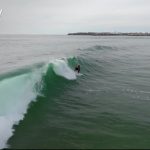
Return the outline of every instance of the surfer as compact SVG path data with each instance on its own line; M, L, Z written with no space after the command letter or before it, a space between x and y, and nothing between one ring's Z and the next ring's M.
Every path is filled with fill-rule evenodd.
M80 70L80 65L77 65L75 68L75 72L76 70L79 74Z

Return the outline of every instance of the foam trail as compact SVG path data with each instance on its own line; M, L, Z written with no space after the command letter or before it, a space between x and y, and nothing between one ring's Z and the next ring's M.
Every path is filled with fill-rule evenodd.
M9 147L8 146L7 144L7 140L13 135L13 130L14 132L13 126L14 124L18 124L20 120L21 120L24 118L24 114L26 113L28 106L31 101L35 100L38 93L35 89L35 85L39 82L41 81L42 74L43 70L39 69L40 70L36 71L21 75L7 79L2 80L0 83L0 96L1 94L0 101L0 149Z
M58 60L53 61L52 65L53 63L53 69L56 74L65 78L69 80L75 80L76 79L76 75L74 71L70 68L65 60L58 59Z

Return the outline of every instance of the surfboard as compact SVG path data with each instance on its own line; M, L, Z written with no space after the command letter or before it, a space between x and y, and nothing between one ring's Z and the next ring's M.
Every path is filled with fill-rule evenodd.
M82 76L84 74L81 73L77 73L79 72L75 71L76 76Z

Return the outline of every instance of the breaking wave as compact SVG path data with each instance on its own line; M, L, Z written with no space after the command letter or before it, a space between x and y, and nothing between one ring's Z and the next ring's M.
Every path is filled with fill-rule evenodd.
M71 58L67 59L56 59L51 61L47 64L45 64L39 67L39 66L32 67L32 69L16 74L12 76L8 76L0 80L0 93L1 97L0 102L0 149L10 147L7 144L8 139L13 135L14 130L13 126L18 124L20 120L22 120L27 112L28 107L31 102L36 100L37 96L40 95L42 90L46 83L44 82L46 82L45 78L49 80L53 80L53 78L59 78L67 80L75 80L76 78L76 74L73 70L73 66L77 63L77 59L75 58Z

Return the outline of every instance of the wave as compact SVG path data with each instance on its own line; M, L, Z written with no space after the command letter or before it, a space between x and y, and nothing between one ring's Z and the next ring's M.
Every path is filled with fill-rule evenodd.
M0 149L9 147L9 145L7 145L7 140L12 136L14 131L13 126L18 124L20 120L22 120L27 112L28 107L31 102L36 100L37 96L40 95L42 90L46 84L47 80L52 80L55 78L62 78L66 80L74 80L77 78L75 73L73 70L73 65L76 63L75 58L71 58L67 59L58 59L50 61L48 64L44 64L43 66L33 68L28 70L28 72L22 72L22 74L16 74L12 76L7 76L7 78L1 79L0 84L0 96L1 94L0 103L0 137L1 135L0 142Z

